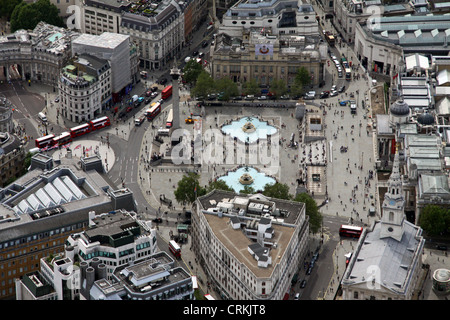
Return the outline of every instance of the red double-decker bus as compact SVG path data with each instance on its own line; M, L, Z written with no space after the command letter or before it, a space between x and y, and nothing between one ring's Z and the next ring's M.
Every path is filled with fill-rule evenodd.
M363 231L363 229L362 227L347 225L341 225L340 229L339 230L339 235L342 237L346 237L359 238L361 235Z
M91 130L91 129L88 123L87 123L71 128L70 131L71 137L74 138L85 134L90 132Z
M163 91L161 93L161 98L165 100L169 98L172 94L172 89L173 89L172 85L170 85L163 89Z
M180 258L181 256L181 249L177 243L173 240L170 240L169 245L169 250L172 252L175 257Z
M153 105L153 106L146 110L146 115L148 120L150 121L154 119L161 111L161 104L159 103L157 103Z
M53 144L53 138L55 138L55 135L51 134L49 135L48 135L35 139L35 143L36 147L41 148L43 148Z
M61 146L70 142L72 142L72 138L70 133L68 132L64 132L60 134L60 135L53 138L53 145L56 145Z
M94 131L110 125L110 121L109 117L105 116L89 121L89 125L91 129L91 131Z

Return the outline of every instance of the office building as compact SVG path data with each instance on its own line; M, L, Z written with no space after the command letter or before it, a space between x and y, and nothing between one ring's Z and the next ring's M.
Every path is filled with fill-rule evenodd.
M14 279L31 272L38 271L41 258L63 252L66 239L73 233L82 231L89 223L89 211L98 212L108 212L121 209L132 211L136 210L132 192L127 189L118 189L104 176L102 172L82 170L77 163L80 159L70 159L62 158L60 165L56 166L50 157L41 153L32 157L32 170L0 190L0 266L0 299L12 298L15 294Z
M308 218L305 214L304 203L268 198L260 194L250 195L244 195L218 190L214 190L206 195L198 198L195 204L195 210L192 214L192 246L198 260L211 280L211 289L216 291L225 299L240 300L282 300L289 291L292 279L302 264L309 250L309 227Z

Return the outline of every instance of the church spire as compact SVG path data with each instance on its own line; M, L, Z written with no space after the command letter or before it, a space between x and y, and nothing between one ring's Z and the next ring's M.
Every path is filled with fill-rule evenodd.
M398 147L397 143L395 157L394 158L393 169L388 182L388 189L384 196L384 200L382 206L382 216L381 223L382 221L380 237L391 237L400 242L403 232L403 224L405 217L404 212L405 202L403 194L403 190L402 181L400 173L400 169Z

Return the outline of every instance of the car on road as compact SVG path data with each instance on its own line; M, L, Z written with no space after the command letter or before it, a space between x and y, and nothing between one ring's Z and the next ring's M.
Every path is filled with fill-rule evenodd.
M259 97L258 96L258 100L267 100L267 96L264 95Z
M321 99L328 98L330 93L329 91L322 91L320 94L319 98Z
M162 218L156 218L152 220L153 222L158 223L162 223Z
M207 41L203 41L201 45L203 48L207 47L208 46L208 42Z
M340 87L338 91L340 93L344 92L345 88L346 88L344 84L343 86Z
M348 101L346 100L341 101L339 102L340 106L347 106Z
M331 91L330 95L331 97L339 95L337 94L339 93L335 90L333 91Z
M158 94L158 92L152 92L150 96L151 98L155 98Z
M300 285L300 288L305 288L306 286L306 284L307 282L305 278L304 281L303 279Z
M446 251L447 250L447 246L446 245L442 245L440 244L436 246L436 249Z
M200 53L198 51L194 51L192 54L193 57L194 55L194 57L198 55Z
M201 52L198 54L199 58L201 58L205 55L203 54L205 53Z
M294 297L294 300L299 300L300 297L300 293L296 293Z
M337 86L335 85L333 85L330 90L331 91L336 91L337 90Z
M54 101L54 102L58 103L56 102L59 102L59 96L57 96Z
M307 270L306 275L310 275L312 271L312 267L310 266Z

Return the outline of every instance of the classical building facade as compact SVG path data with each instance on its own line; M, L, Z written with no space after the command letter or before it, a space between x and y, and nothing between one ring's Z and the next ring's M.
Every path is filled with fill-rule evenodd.
M141 69L159 69L165 66L166 62L179 54L186 42L191 39L192 34L201 22L205 20L207 12L207 0L190 0L179 2L168 0L148 2L108 0L104 1L94 0L87 0L80 5L82 18L81 23L81 31L90 34L100 34L104 32L109 32L130 35L133 42L137 45Z
M217 36L211 63L211 73L214 78L228 77L237 82L244 83L252 78L259 84L263 86L267 86L275 79L284 79L288 87L292 85L299 68L304 67L311 74L311 84L318 85L323 80L326 51L326 46L321 45L317 42L311 41L309 37L285 35L286 36L270 36L262 35L258 32L244 32L242 39L230 38L225 34L221 34Z
M7 79L17 79L34 81L38 81L47 84L56 86L61 68L62 68L71 56L71 41L80 34L72 30L57 27L41 22L31 31L19 30L12 34L0 37L0 77Z
M59 87L61 111L63 117L73 122L83 122L91 120L99 116L104 109L108 101L110 101L112 92L111 83L111 69L108 61L84 54L76 58L69 64L62 68L61 75L59 79Z
M192 244L194 252L205 271L212 280L212 288L218 292L224 299L263 300L280 300L284 298L291 285L291 281L309 250L308 238L309 228L308 218L305 214L305 204L283 200L267 198L260 194L245 196L219 190L215 190L205 196L199 197L195 204L195 210L192 215Z

